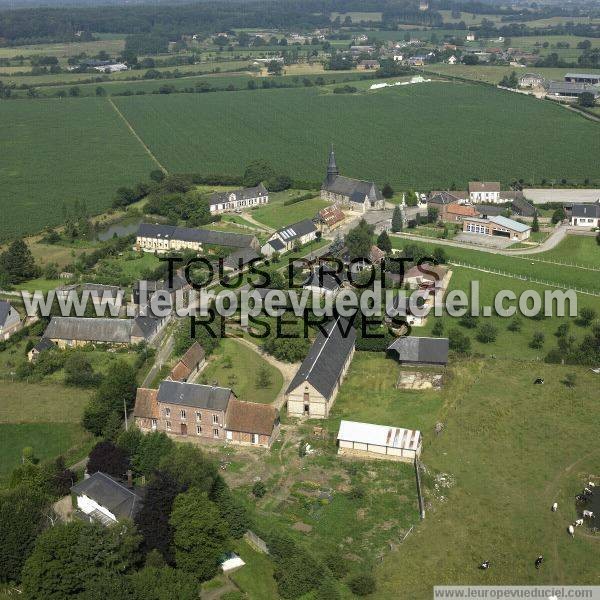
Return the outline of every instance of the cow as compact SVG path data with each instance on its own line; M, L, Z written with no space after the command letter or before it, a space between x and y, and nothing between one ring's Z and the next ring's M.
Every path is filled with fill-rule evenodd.
M594 517L594 513L593 512L588 510L584 510L583 512L583 516L584 518L589 517L587 518L592 518Z
M572 536L570 537L574 538L575 529L573 525L569 525L568 528L568 533Z
M485 560L480 564L479 568L483 570L487 570L490 566L490 564L491 564L489 560Z
M540 569L541 566L544 560L543 555L541 555L537 557L535 561L535 565L536 569Z
M551 508L552 512L556 512L558 508L558 503L556 502L554 502Z
M584 520L583 518L579 518L581 519L577 519L574 524L575 524L576 527L581 526L583 524Z

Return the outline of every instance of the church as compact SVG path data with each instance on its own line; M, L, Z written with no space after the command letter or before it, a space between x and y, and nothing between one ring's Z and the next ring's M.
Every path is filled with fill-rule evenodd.
M380 191L374 182L368 182L350 178L339 175L339 171L336 162L333 147L330 153L326 177L321 188L321 198L328 201L333 202L350 210L364 213L369 210L382 209L385 207L385 201Z

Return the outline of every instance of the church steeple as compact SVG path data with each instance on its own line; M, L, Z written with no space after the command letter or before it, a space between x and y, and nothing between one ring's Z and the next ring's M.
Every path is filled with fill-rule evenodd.
M331 180L339 175L339 171L336 163L334 149L332 143L329 158L327 173L327 179Z

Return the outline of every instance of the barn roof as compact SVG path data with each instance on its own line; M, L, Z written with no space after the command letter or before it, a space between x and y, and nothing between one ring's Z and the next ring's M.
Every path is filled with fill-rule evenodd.
M309 352L287 389L288 394L304 382L308 382L326 398L330 398L343 370L345 364L354 347L356 338L356 331L345 318L339 317L325 327L326 335L320 331ZM343 332L347 330L347 334L343 336Z
M342 420L340 426L337 438L339 440L380 446L384 446L401 449L418 450L421 440L421 435L420 431L388 426Z
M74 340L92 342L123 343L130 343L132 330L133 320L128 319L104 318L60 317L53 317L45 331L43 337L50 339Z
M189 242L195 242L203 244L242 248L251 246L256 237L251 235L212 230L204 229L197 229L158 224L153 224L141 223L138 229L137 236L151 238L172 240L172 239Z
M270 405L241 401L233 398L229 403L227 410L225 421L225 426L227 430L266 435L271 435L276 424L278 416L277 410Z
M405 362L441 364L447 364L448 360L449 342L447 338L418 337L408 336L403 336L396 339L386 350L396 352L399 361Z
M228 268L236 270L247 265L252 261L261 257L253 248L249 247L247 248L242 248L234 252L225 259L223 265Z

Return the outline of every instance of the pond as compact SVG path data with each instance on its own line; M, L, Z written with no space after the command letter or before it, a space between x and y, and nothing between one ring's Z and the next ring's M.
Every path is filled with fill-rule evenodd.
M114 237L115 235L120 238L136 233L140 224L144 220L140 218L135 218L133 219L127 219L116 222L112 224L106 229L102 229L97 232L97 239L100 241L106 241Z

